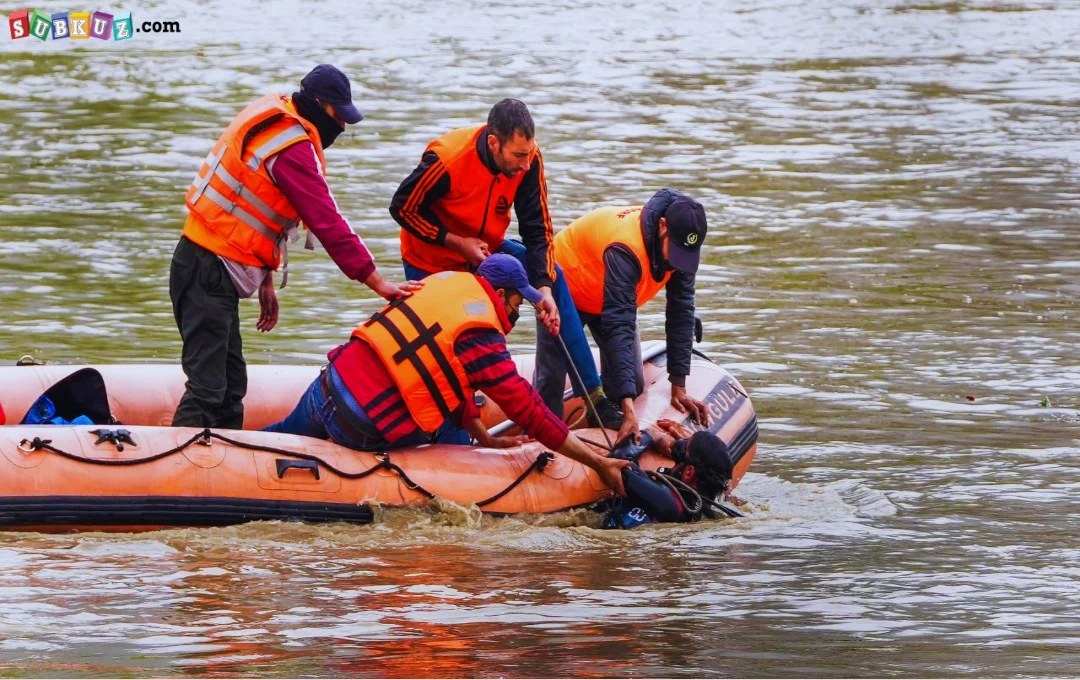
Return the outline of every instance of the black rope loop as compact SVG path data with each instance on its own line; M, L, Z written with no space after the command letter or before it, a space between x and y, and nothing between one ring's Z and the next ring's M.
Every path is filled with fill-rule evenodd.
M411 479L402 468L391 461L389 452L382 452L383 457L381 464L398 475L405 484L408 489L417 491L429 499L434 499L436 495L425 489Z
M499 493L487 499L476 504L479 508L491 504L497 501L518 486L530 474L534 471L542 472L549 462L554 459L554 454L545 451L540 454L528 469L527 469L513 482Z
M378 452L374 454L378 462L363 472L349 472L342 470L313 454L274 447L248 443L225 436L205 428L180 445L166 451L141 458L125 459L105 459L84 457L52 446L52 440L35 437L31 440L23 439L20 443L20 449L29 452L45 450L67 459L82 463L106 466L130 466L148 463L176 454L195 444L209 446L213 439L244 449L294 457L298 459L311 461L344 479L362 479L381 469L386 469L397 475L406 486L430 499L436 496L411 479L405 470L391 460L388 452ZM542 472L554 458L554 454L546 451L538 455L531 465L509 485L494 496L476 504L479 508L496 502L518 486L533 472Z
M119 467L137 465L155 461L177 453L188 447L204 434L200 433L184 443L167 451L142 458L134 459L108 459L90 458L64 451L51 445L51 440L43 440L36 436L30 444L33 451L44 450L54 453L62 457L73 461L106 466ZM28 440L23 439L23 445Z
M206 429L204 432L208 438L214 438L231 445L250 450L290 456L303 460L311 461L344 479L362 479L383 468L390 469L389 460L383 460L364 471L356 473L347 472L338 468L315 455L307 453L249 443L233 439Z
M204 428L185 442L169 450L141 458L123 459L106 459L85 457L62 450L51 445L52 440L35 437L32 441L22 440L20 447L25 450L28 443L30 451L46 450L67 459L83 463L106 466L131 466L153 462L180 452L194 444L209 446L216 439L239 448L295 457L299 459L312 461L339 476L348 479L361 479L370 475L379 469L391 469L398 466L391 466L387 460L383 460L365 471L353 473L342 470L313 454L254 444L233 439Z

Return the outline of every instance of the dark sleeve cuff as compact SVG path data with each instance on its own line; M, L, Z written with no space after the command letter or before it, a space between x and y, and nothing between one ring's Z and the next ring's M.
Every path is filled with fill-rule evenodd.
M683 375L679 375L669 374L669 382L673 385L683 387L685 387L686 378L687 376Z

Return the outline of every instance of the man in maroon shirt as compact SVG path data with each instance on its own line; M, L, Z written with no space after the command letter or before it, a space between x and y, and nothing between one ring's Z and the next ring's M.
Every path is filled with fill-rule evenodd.
M173 425L240 429L243 424L243 399L248 386L239 325L239 300L258 292L260 312L256 328L267 333L277 324L279 309L271 268L238 261L245 251L230 241L237 217L256 230L266 229L250 211L274 214L268 203L283 197L345 275L388 299L403 297L421 286L413 281L401 284L384 279L377 270L371 254L340 213L324 177L320 150L317 154L313 140L327 149L348 124L358 123L363 117L352 103L349 79L333 65L317 65L301 82L301 90L282 100L278 113L252 128L247 137L257 139L258 128L292 122L301 135L283 148L261 159L258 145L244 140L241 157L232 160L249 166L257 175L250 187L219 167L195 178L201 195L227 202L220 192L234 190L231 208L224 213L210 211L223 224L214 224L207 214L197 215L190 202L188 221L172 260L169 288L174 314L183 341L182 366L187 377L186 390L173 417ZM276 237L284 268L282 287L288 275L287 241L296 238L294 225ZM222 153L231 153L229 128L219 141L226 142ZM305 121L306 131L296 124ZM247 203L237 201L242 194Z
M531 384L519 374L507 348L505 336L517 321L519 304L526 299L535 305L542 300L542 294L531 285L522 264L510 254L494 254L485 259L474 274L443 274L428 279L428 287L409 302L390 304L362 328L388 316L392 309L407 308L403 315L425 326L425 333L405 344L412 347L430 332L436 335L421 344L442 346L438 339L444 332L463 373L459 406L439 428L426 431L417 423L417 409L427 398L410 392L402 394L400 372L409 370L419 359L404 348L396 352L402 362L390 367L372 344L358 336L329 352L330 364L307 390L290 416L265 430L323 438L357 450L384 451L440 440L440 433L466 426L486 445L494 443L480 423L472 394L479 389L527 434L551 449L593 468L609 487L624 495L620 470L629 463L597 455L570 431L564 421L549 410ZM439 276L475 277L484 291L469 301L435 299L444 283ZM451 307L454 301L495 311L498 328L473 322L458 332ZM433 386L441 381L436 368L427 377ZM443 397L449 402L454 398L448 386ZM450 365L451 359L433 365ZM486 293L489 303L481 302Z

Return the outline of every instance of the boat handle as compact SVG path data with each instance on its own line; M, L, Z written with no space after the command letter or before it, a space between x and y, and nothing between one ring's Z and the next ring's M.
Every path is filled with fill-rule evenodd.
M279 479L282 479L285 471L293 468L300 469L307 469L312 472L316 480L321 480L317 461L286 459L276 459L276 460L276 468Z

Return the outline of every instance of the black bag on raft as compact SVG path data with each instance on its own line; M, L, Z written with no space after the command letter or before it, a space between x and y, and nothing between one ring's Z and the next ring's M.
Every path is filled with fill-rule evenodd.
M112 417L104 379L95 368L83 368L58 381L37 399L21 420L21 424L63 424L74 423L86 424L87 419L93 424L117 424L116 420Z

